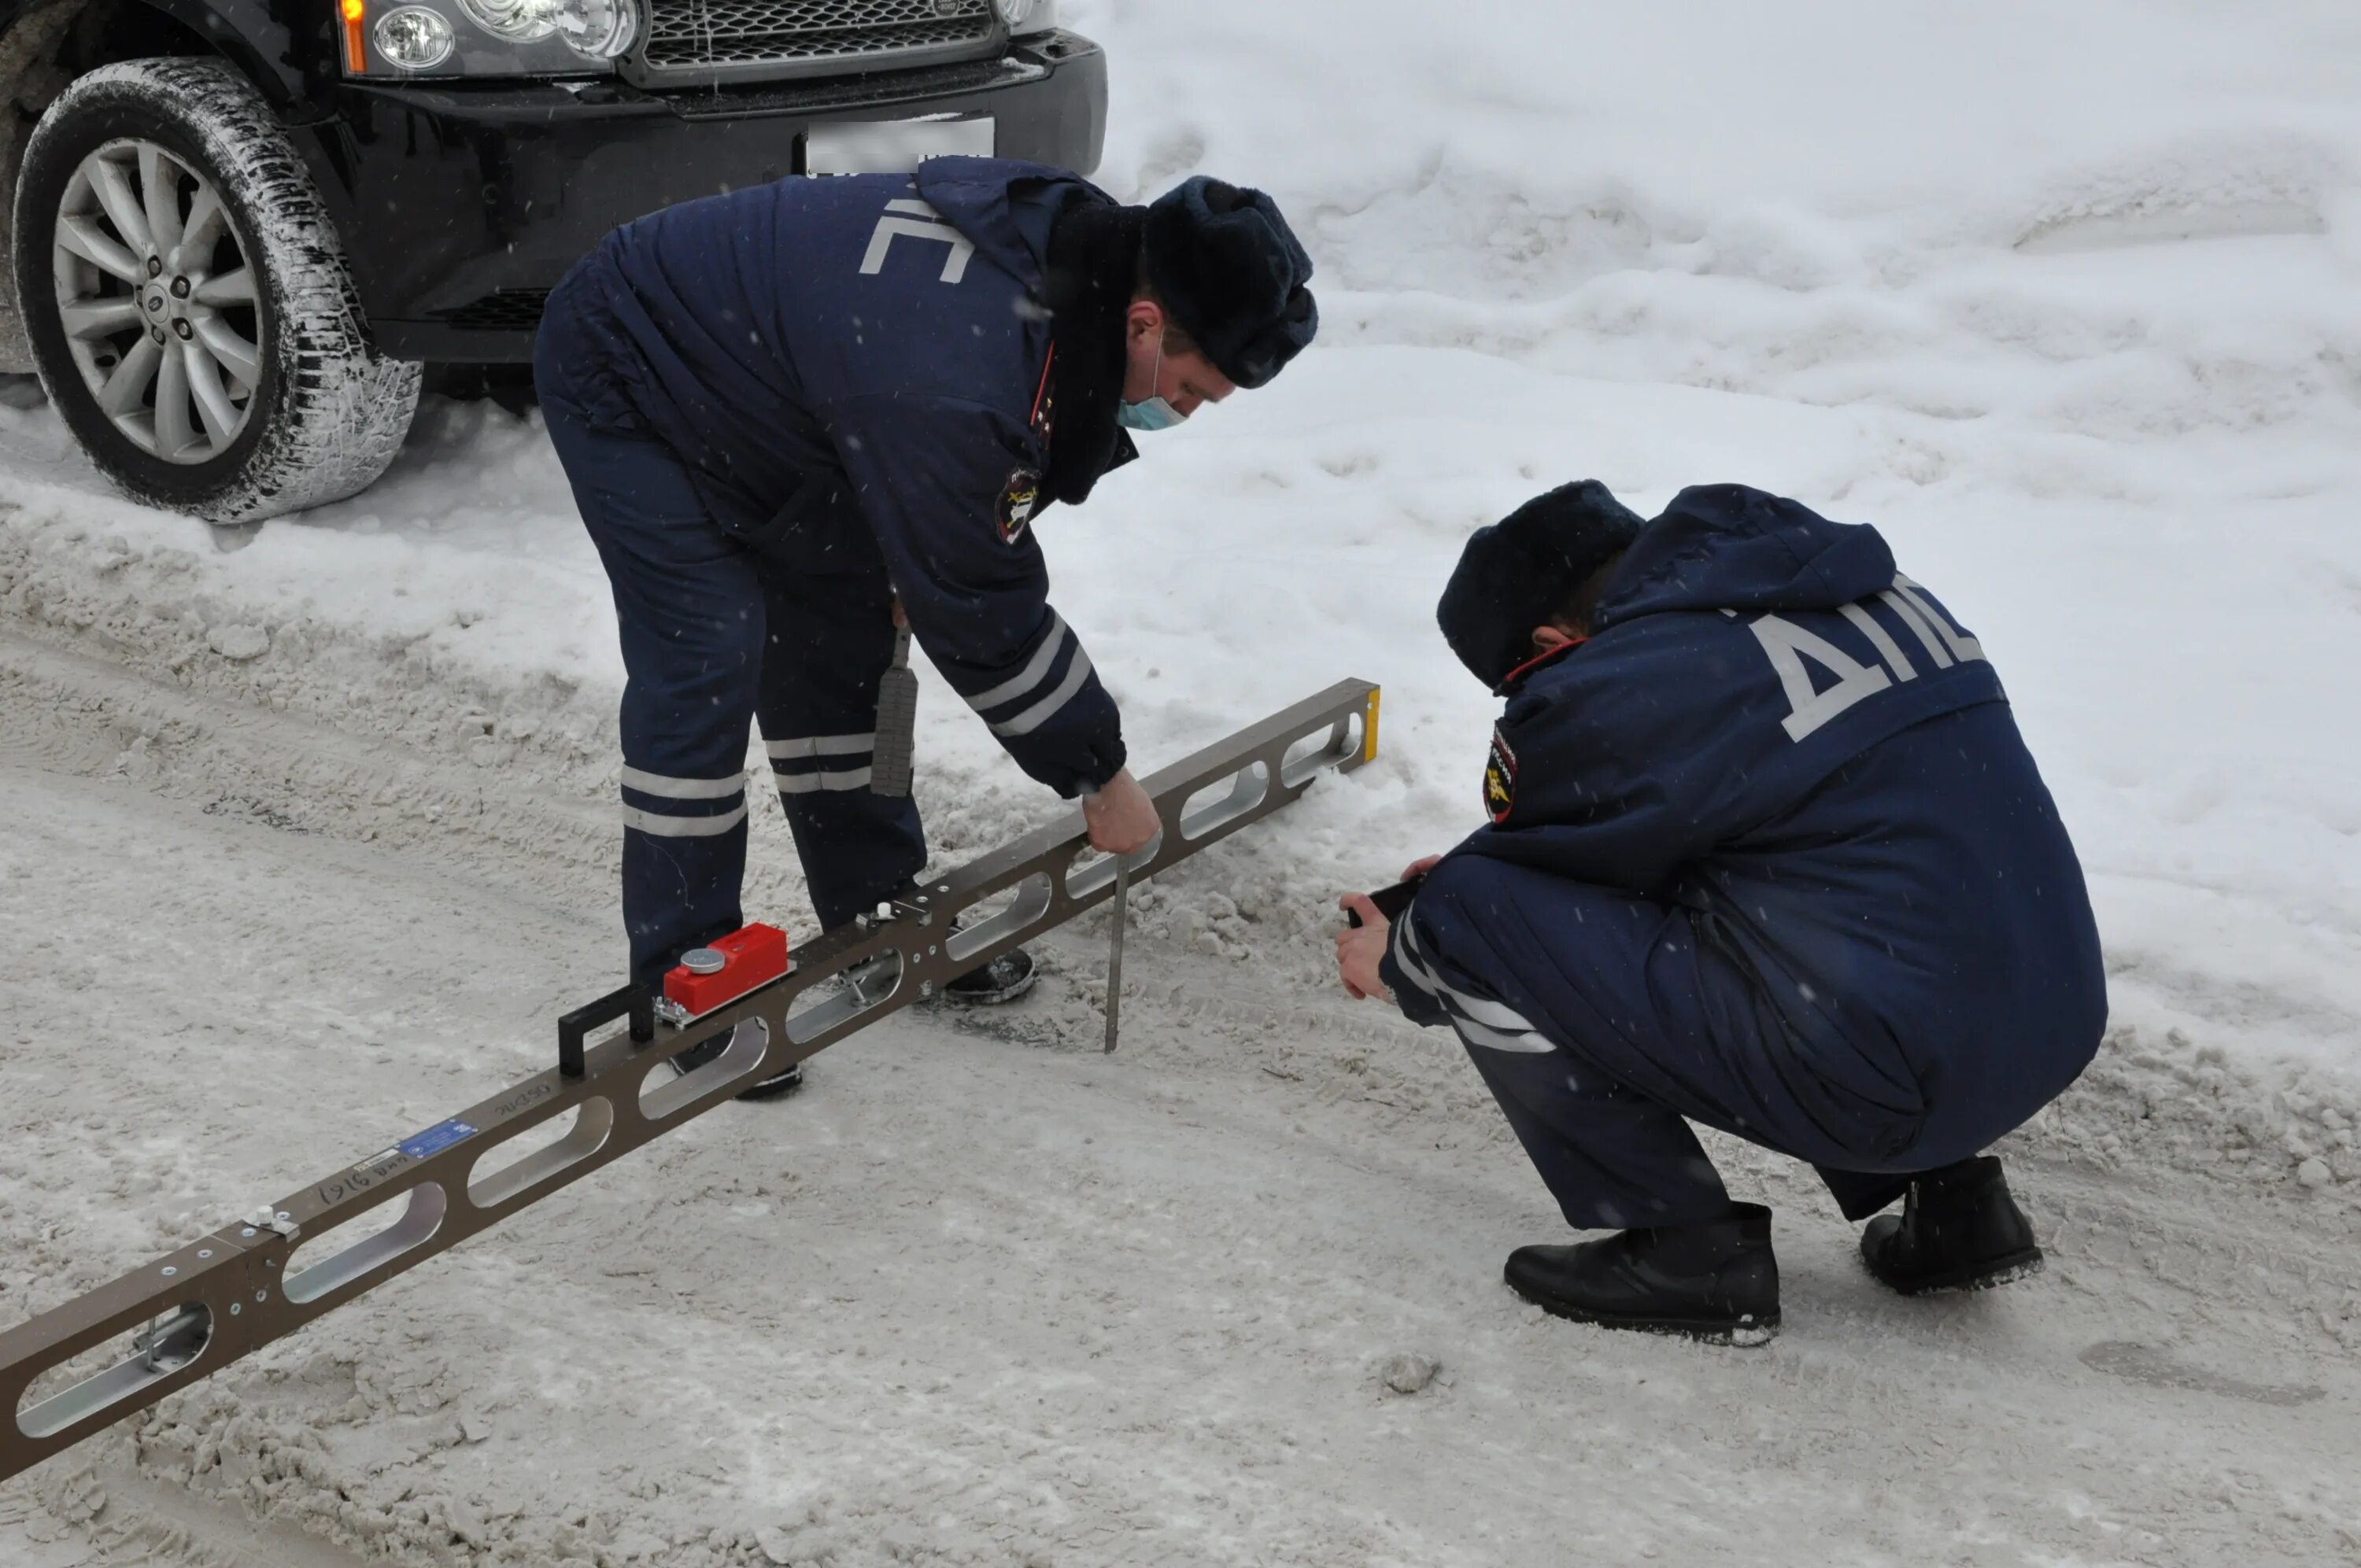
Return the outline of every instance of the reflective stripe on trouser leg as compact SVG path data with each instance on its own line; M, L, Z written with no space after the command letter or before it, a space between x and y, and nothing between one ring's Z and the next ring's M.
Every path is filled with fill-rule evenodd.
M622 903L633 977L643 984L657 981L682 951L741 926L740 894L746 846L746 804L742 783L746 740L760 682L765 606L752 560L711 521L687 473L665 445L594 427L581 401L563 388L544 388L547 424L612 587L627 679L621 705Z
M729 828L717 835L688 838L658 835L627 827L622 856L625 912L634 978L643 984L655 985L682 952L741 927L740 892L748 838L743 809L730 815Z
M801 860L815 912L824 928L837 927L881 901L906 894L927 863L926 841L915 799L880 797L870 789L880 679L891 662L895 640L890 587L880 574L791 580L772 573L764 581L768 622L759 720L770 764Z
M677 778L627 765L622 773L623 883L634 976L644 984L655 984L682 950L741 926L739 894L747 839L748 805L743 773L718 779Z

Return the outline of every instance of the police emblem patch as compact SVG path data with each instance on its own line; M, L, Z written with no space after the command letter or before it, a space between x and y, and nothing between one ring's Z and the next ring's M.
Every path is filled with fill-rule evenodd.
M1489 750L1483 784L1485 810L1496 826L1505 821L1513 808L1518 768L1517 760L1499 726L1496 724Z
M996 523L999 534L1005 543L1013 545L1023 537L1038 505L1041 477L1040 471L1020 466L1011 472L997 502Z

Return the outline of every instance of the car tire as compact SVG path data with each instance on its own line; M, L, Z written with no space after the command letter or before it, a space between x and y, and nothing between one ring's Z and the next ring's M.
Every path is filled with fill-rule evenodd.
M74 81L48 108L25 146L15 204L15 257L20 308L44 389L96 466L137 500L225 523L256 521L349 497L379 478L399 450L419 400L420 367L384 357L372 344L338 237L302 159L262 98L222 60L170 57L103 66Z

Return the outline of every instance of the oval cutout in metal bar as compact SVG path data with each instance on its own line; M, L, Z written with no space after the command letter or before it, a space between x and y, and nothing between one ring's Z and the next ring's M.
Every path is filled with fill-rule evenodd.
M715 1090L754 1072L769 1047L769 1029L763 1020L752 1017L741 1020L732 1029L728 1045L719 1056L684 1074L676 1073L669 1058L654 1063L642 1080L640 1102L642 1113L652 1120L662 1119Z
M192 1300L130 1335L127 1356L103 1370L72 1379L53 1394L43 1392L43 1384L62 1382L58 1374L71 1374L74 1362L103 1354L99 1346L41 1370L26 1386L15 1413L18 1430L27 1437L41 1438L52 1435L193 1364L211 1342L214 1318L210 1307Z
M1338 719L1323 732L1317 732L1293 742L1283 756L1279 777L1283 787L1292 788L1325 771L1332 770L1360 753L1365 718L1356 712Z
M884 953L818 978L793 999L785 1021L787 1039L801 1046L853 1018L879 1007L898 994L906 979L901 950L891 948Z
M598 1152L604 1145L615 1123L612 1102L597 1096L555 1117L552 1117L488 1148L474 1162L467 1185L467 1199L478 1208L495 1207Z
M1086 899L1114 883L1116 858L1094 850L1085 849L1069 863L1064 878L1068 897L1078 901ZM1156 859L1166 841L1161 828L1147 846L1123 858L1126 867L1135 874Z
M288 1300L301 1304L314 1300L429 1240L438 1230L447 1210L447 1194L438 1182L422 1182L303 1243L289 1259L284 1288ZM342 1249L311 1266L297 1270L296 1260L341 1236ZM404 1205L390 1223L379 1225L356 1241L356 1230L399 1201Z
M1227 779L1204 787L1191 795L1180 812L1180 829L1183 839L1193 840L1256 809L1268 793L1270 773L1267 762L1257 760Z
M1028 875L1014 885L1005 907L976 920L949 938L944 947L952 962L961 962L1036 922L1049 909L1053 888L1047 872Z
M18 1429L27 1438L40 1439L54 1435L173 1375L200 1359L212 1340L214 1320L211 1309L201 1302L189 1302L132 1337L128 1357L52 1395L37 1397L42 1375L28 1383L14 1416Z

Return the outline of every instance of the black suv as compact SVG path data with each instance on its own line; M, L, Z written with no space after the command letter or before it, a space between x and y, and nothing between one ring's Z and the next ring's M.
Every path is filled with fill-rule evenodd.
M904 169L937 152L989 152L1091 172L1100 158L1106 98L1104 56L1092 42L1056 28L1055 0L0 0L0 175L12 188L14 288L0 288L0 371L31 369L98 467L137 499L227 522L268 516L352 495L382 473L407 432L425 366L525 365L545 293L576 258L614 225L675 202L792 175Z

